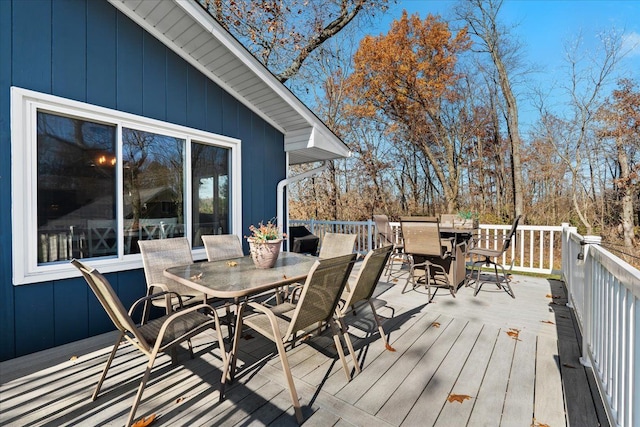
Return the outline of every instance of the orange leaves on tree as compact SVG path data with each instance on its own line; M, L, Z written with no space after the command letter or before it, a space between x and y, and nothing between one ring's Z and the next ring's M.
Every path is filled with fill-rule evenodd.
M450 394L447 399L450 403L454 402L458 402L462 404L465 400L470 400L472 396L467 395L457 394Z

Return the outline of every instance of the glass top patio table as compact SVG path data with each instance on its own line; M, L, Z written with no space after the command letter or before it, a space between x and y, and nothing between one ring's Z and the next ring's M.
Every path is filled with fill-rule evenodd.
M289 252L281 252L274 267L269 269L260 269L256 268L251 257L247 256L233 259L207 262L201 262L188 265L168 268L164 272L165 276L193 289L212 297L219 298L239 299L289 284L304 281L316 260L316 257Z

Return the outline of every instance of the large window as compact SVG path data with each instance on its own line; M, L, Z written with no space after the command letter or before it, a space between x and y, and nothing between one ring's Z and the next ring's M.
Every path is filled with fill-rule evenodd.
M116 111L12 87L12 147L14 284L27 283L72 276L74 272L67 261L72 258L90 259L104 271L114 271L141 267L138 240L187 236L194 249L194 258L204 257L201 235L240 233L240 144L238 140Z

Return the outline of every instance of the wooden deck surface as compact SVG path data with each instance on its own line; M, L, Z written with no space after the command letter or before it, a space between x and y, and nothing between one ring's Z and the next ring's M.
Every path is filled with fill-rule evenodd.
M404 280L381 281L377 290L379 308L393 351L386 350L366 309L361 312L364 318L350 322L362 372L347 383L328 335L313 338L287 352L305 416L304 426L589 426L608 425L589 370L579 365L579 342L562 283L549 279L515 276L512 285L517 299L491 285L485 285L476 298L471 288L460 288L456 298L440 289L430 305L424 287L401 294ZM180 364L172 365L168 356L159 358L137 413L137 418L157 414L154 426L203 426L296 425L293 411L274 344L247 330L241 343L239 371L235 382L227 388L225 401L218 402L221 371L220 354L212 334L201 334L195 342L196 359L190 360L185 350L180 356ZM92 402L91 395L115 335L108 334L1 363L0 416L1 426L123 425L146 361L129 347L120 350L98 399Z

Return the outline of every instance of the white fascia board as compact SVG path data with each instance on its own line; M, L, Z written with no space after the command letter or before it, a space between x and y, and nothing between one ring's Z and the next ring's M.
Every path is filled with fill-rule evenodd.
M286 134L286 130L262 111L246 99L239 93L223 81L194 58L183 50L172 41L132 10L127 7L123 0L107 0L121 12L131 19L165 45L171 49L182 58L197 69L247 107L283 134Z
M282 99L286 101L312 126L319 126L326 127L326 125L310 111L306 105L301 101L283 84L259 61L227 31L200 6L195 3L195 0L174 0L178 5L204 28L211 33L227 47L235 56L239 58L257 75Z

